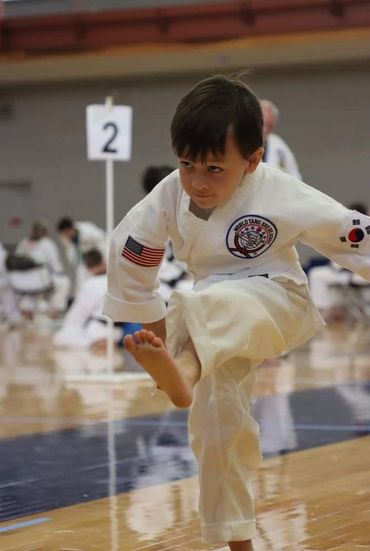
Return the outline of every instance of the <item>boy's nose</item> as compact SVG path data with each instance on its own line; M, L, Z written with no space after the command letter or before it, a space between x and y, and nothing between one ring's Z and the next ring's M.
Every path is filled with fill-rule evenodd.
M195 190L199 190L203 189L207 187L205 182L203 178L198 176L199 177L195 177L192 181L192 188Z

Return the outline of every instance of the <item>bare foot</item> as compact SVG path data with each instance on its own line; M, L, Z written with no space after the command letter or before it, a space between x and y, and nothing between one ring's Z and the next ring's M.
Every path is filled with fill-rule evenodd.
M190 406L192 402L192 386L183 374L176 362L165 347L163 341L152 332L145 329L143 329L134 333L134 335L127 335L124 339L124 344L126 348L155 381L160 388L168 395L173 404L180 408L186 408Z

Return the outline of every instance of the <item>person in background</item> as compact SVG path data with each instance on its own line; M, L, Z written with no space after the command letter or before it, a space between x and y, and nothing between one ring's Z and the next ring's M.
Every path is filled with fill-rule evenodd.
M70 217L63 217L58 222L56 228L61 241L67 263L70 269L73 282L73 296L78 292L84 281L90 276L82 260L83 254L92 249L96 249L100 251L105 260L107 253L107 244L106 233L92 222L74 222Z
M284 140L279 136L272 132L279 118L279 110L272 102L266 99L261 99L260 103L263 115L264 154L262 160L270 165L280 169L289 174L301 180L301 174L297 162L293 153Z
M142 186L146 194L148 194L155 188L158 183L168 175L172 173L175 169L175 167L168 165L151 165L146 168L142 176Z
M9 328L13 328L19 325L22 321L22 317L16 302L15 296L10 284L6 268L6 264L7 252L2 243L0 241L0 320L3 319Z
M29 237L22 240L17 246L15 251L16 255L24 256L29 258L39 265L47 269L50 276L50 283L53 289L49 302L49 313L53 316L61 315L66 310L67 306L71 283L69 278L64 272L58 249L55 243L49 236L48 224L44 221L38 220L33 223ZM26 311L30 303L27 302Z
M102 253L97 249L92 249L83 255L83 261L90 276L83 284L65 317L62 327L54 336L54 345L62 347L67 347L86 348L93 347L101 349L106 347L108 335L108 328L106 317L102 314L104 297L107 287L106 265ZM122 333L121 331L115 329L115 340L118 340Z

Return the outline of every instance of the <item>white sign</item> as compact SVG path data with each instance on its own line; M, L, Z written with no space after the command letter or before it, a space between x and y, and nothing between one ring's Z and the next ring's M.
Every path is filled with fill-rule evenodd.
M132 107L128 106L90 105L86 108L87 140L88 160L121 160L128 161L131 157L132 127Z

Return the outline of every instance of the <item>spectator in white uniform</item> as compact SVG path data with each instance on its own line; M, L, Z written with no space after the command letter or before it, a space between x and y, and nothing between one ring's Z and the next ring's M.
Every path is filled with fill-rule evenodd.
M84 282L73 303L68 311L61 328L54 336L54 344L58 346L65 347L87 348L92 346L104 348L108 337L108 331L107 318L102 314L104 297L107 287L106 265L102 254L98 249L93 249L84 254L83 260L91 277ZM121 335L121 331L115 330L116 341Z
M29 258L39 265L47 269L50 277L50 283L53 289L49 303L50 313L55 314L61 314L66 310L67 306L70 289L70 280L64 272L58 249L55 243L48 235L48 226L46 222L42 221L35 221L32 226L31 233L29 237L22 240L16 248L16 255L24 256ZM27 303L26 310L31 307L31 302L26 299ZM24 276L27 277L27 272L24 272Z
M57 229L64 251L66 260L69 266L74 285L75 294L78 292L84 282L89 276L82 260L83 254L93 249L99 250L105 260L107 253L107 246L106 233L96 225L90 222L74 222L70 217L65 217L60 219L57 225Z
M297 162L293 153L285 141L279 136L272 132L279 118L279 110L272 102L266 99L261 99L260 103L262 110L263 116L264 150L263 161L292 175L301 180L301 174L299 170Z

